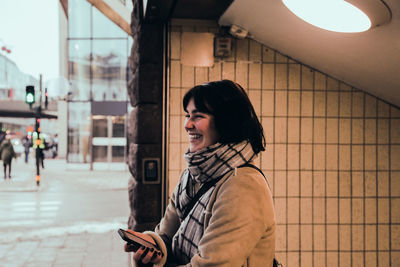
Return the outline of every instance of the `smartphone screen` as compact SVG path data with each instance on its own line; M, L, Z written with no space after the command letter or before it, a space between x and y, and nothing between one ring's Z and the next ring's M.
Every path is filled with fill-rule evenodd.
M122 239L129 243L130 244L135 246L136 248L134 249L138 249L141 246L146 246L144 247L152 248L156 250L159 250L159 248L154 244L148 241L143 239L140 237L122 229L119 229L118 232Z

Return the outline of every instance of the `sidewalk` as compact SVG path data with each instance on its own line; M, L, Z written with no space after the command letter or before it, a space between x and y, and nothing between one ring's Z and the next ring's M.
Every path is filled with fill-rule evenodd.
M34 160L30 157L30 162L26 165L22 158L18 158L17 161L13 160L11 179L4 180L2 167L0 174L0 242L0 267L61 267L80 266L84 267L111 266L129 266L131 256L123 251L124 243L117 233L117 228L126 228L129 211L128 194L127 190L130 173L126 171L102 171L74 170L68 169L65 160L51 159L45 159L44 167L41 171L41 179L40 186L36 185L35 179L36 171ZM76 215L76 221L59 223L49 222L53 220L60 220L66 211L73 214L73 210L64 208L61 201L66 196L82 196L82 199L75 200L83 206L98 202L93 214L99 214L93 219L83 219L85 214ZM11 209L12 204L26 203L32 201L36 204L33 218L28 222L24 213L18 214ZM38 215L41 211L43 215L48 208L50 213L53 206L36 206L39 204L56 204L54 200L48 201L49 196L54 197L60 196L60 203L55 217ZM110 201L117 201L114 206L120 210L115 218L109 207L100 203L110 203ZM112 200L103 199L114 195L122 196ZM100 211L108 212L109 216L105 218ZM20 203L12 203L11 199L15 202L16 198Z
M130 173L127 171L115 171L107 170L101 171L79 170L74 170L69 167L68 166L65 160L53 159L45 159L44 163L45 169L40 168L41 180L39 188L35 183L36 169L34 159L30 158L28 164L25 164L22 157L12 161L12 178L3 181L3 170L1 167L0 178L0 192L25 192L41 190L42 191L46 189L50 180L56 178L62 180L69 180L68 183L86 187L96 190L104 189L105 190L120 190L127 189Z

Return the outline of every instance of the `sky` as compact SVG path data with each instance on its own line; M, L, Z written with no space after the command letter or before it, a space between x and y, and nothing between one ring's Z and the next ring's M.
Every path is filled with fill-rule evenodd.
M30 74L39 80L39 74L42 74L43 81L59 77L59 39L58 16L58 10L59 0L0 0L0 48L5 45L11 52L9 55L0 50L0 53L4 54L16 63L20 70L25 73Z

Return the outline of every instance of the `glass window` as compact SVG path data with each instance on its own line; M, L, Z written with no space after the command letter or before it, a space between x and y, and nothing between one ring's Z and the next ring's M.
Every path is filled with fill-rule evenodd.
M96 38L102 38L106 37L115 38L125 37L128 35L121 28L94 7L93 8L93 37Z
M112 137L125 137L125 116L117 116L113 117L112 125L113 125L112 133Z
M93 161L96 162L107 162L107 146L93 146Z
M98 101L123 101L127 100L127 84L126 79L127 61L128 57L127 52L127 39L121 39L117 40L114 39L110 40L93 40L93 48L92 71L93 75L92 92L93 100Z
M123 162L124 160L124 156L125 146L112 146L112 162Z
M93 116L93 137L108 137L107 117L105 116Z
M85 163L90 162L89 144L90 126L90 102L68 102L68 113L68 162L79 163Z
M70 100L89 100L90 98L90 40L69 40L69 74L71 86L70 88L69 97Z
M90 18L91 14L90 10L91 6L89 2L80 0L68 0L68 10L69 32L69 38L90 38L91 34L90 28L91 24Z

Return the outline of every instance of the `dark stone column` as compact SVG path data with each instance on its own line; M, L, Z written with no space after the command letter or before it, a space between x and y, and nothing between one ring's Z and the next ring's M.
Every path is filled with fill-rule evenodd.
M143 180L143 159L148 158L158 158L160 163L159 170L161 176L163 168L162 149L163 143L162 136L163 88L163 79L164 75L163 70L163 43L164 25L162 20L146 21L140 19L139 4L137 0L133 0L134 7L131 25L134 40L129 61L132 72L132 77L128 85L128 91L131 104L134 108L130 115L129 140L129 168L132 175L129 185L129 197L131 212L128 224L129 228L139 231L148 230L152 230L161 219L162 201L162 181L160 176L160 183L147 184Z

